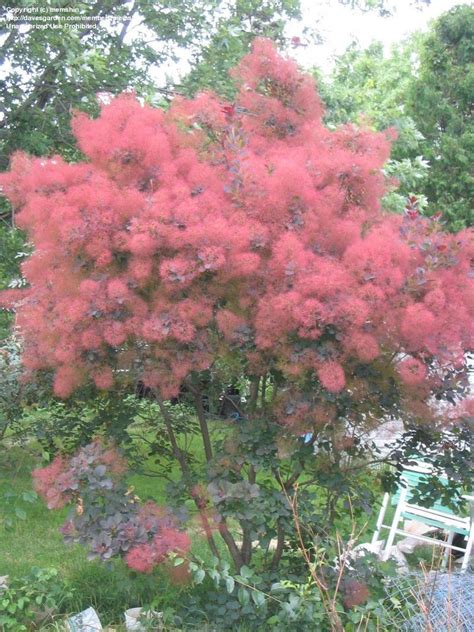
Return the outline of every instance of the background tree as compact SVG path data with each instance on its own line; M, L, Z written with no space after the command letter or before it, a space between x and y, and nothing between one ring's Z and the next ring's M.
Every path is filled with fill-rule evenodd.
M424 138L421 144L422 153L430 161L430 171L422 189L429 201L429 209L433 212L442 209L453 229L472 225L474 220L472 201L474 190L474 182L470 166L474 149L474 122L472 116L472 97L474 90L474 8L470 6L458 6L442 16L434 23L430 32L420 43L420 65L408 94L407 110Z
M22 251L27 249L24 243L24 236L22 231L12 228L7 220L0 218L0 289L7 287L18 287L22 282L19 267L20 261L22 257ZM11 321L11 315L4 311L0 313L0 340L6 337L9 333Z
M234 104L205 92L192 100L176 99L167 112L141 105L129 94L114 100L95 120L79 114L73 128L87 161L70 164L58 158L46 161L18 154L0 182L15 208L19 225L27 231L36 250L21 266L30 287L5 293L2 300L16 308L16 322L24 338L23 363L29 372L54 370L54 393L64 398L89 381L102 391L125 379L142 382L161 411L155 427L157 438L166 437L168 455L180 465L182 477L174 486L173 499L193 499L212 552L218 553L212 529L220 533L238 570L252 559L255 539L268 548L269 537L277 537L277 549L267 564L276 567L282 558L285 536L296 528L287 501L302 473L327 496L323 512L329 519L357 479L344 473L344 452L356 458L363 469L368 449L360 437L387 415L402 416L406 424L442 427L446 419L429 406L433 395L459 400L468 387L464 352L473 347L472 231L447 235L436 220L426 220L411 208L404 217L382 214L380 200L386 183L381 169L391 151L386 135L348 126L329 131L322 123L322 108L311 77L300 74L295 64L278 56L271 42L259 38L233 74L240 89ZM239 381L247 395L236 409L241 422L229 422L224 437L211 433L203 397ZM178 437L182 427L165 401L178 395L184 384L195 410L206 463L195 464ZM308 489L306 500L308 516L316 510ZM229 524L239 522L240 546ZM297 437L310 431L313 438L305 445ZM321 457L314 459L313 444L322 444Z
M396 12L398 3L391 0L340 0L340 3L353 9L357 9L361 11L377 11L383 17L388 17ZM412 0L412 4L422 8L430 4L432 0Z
M382 45L375 44L363 51L353 45L337 59L335 69L327 80L318 72L322 96L327 105L326 119L329 125L351 121L356 123L367 122L377 130L393 127L397 130L398 138L393 145L391 157L386 166L386 171L400 183L399 188L386 196L384 203L388 209L400 212L404 209L406 196L416 194L420 208L432 214L442 210L445 223L453 231L472 224L472 177L469 167L469 157L472 153L472 113L471 109L473 45L473 9L468 6L459 6L445 14L435 22L427 35L417 34L393 49L389 58L384 58Z

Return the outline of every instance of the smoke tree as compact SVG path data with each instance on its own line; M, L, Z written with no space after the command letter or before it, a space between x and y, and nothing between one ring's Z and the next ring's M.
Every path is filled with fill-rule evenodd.
M4 293L2 302L16 310L16 324L23 337L25 372L53 370L55 395L65 399L90 380L99 390L112 389L115 383L140 381L154 397L162 413L159 426L182 473L182 487L195 504L211 549L217 554L216 536L223 538L237 569L251 561L254 540L266 547L271 536L278 542L269 564L279 565L286 535L294 529L287 498L300 476L326 486L317 464L340 464L343 454L362 459L365 447L357 438L389 415L402 416L405 423L441 426L431 397L462 398L466 384L465 352L473 347L474 284L471 265L474 249L472 230L447 235L440 218L423 219L412 199L404 216L384 214L380 201L387 186L381 168L389 155L391 132L377 133L348 125L330 131L322 123L323 110L312 78L299 72L295 63L279 56L270 41L259 38L232 74L239 90L234 103L225 102L208 91L190 100L176 98L167 112L142 105L128 93L105 105L97 120L78 113L72 127L86 161L68 165L59 156L46 160L15 154L9 172L0 178L3 190L15 207L18 225L27 232L35 250L21 266L29 287ZM227 439L215 438L203 396L211 386L238 383L248 388L238 409L239 422L228 422ZM168 400L177 396L184 385L194 405L207 466L204 473L186 454ZM324 459L312 456L315 441L326 445ZM332 499L351 491L339 481ZM229 527L229 518L239 521L239 533ZM313 433L307 444L298 439L304 433Z

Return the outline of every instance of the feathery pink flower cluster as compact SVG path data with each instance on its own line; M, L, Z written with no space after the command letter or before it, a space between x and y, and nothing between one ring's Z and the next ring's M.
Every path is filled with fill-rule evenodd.
M69 165L57 156L47 161L16 154L9 172L0 176L1 187L16 208L17 222L37 248L21 268L31 287L17 293L7 292L1 301L15 307L17 323L25 339L24 364L31 371L47 367L55 369L55 393L64 398L90 378L100 390L110 388L122 371L135 369L134 359L140 356L141 382L160 391L165 399L176 395L187 374L205 370L228 349L241 348L250 373L260 375L272 365L291 383L311 378L330 395L348 393L355 379L362 381L360 365L376 363L376 375L400 351L418 359L400 367L401 385L434 387L438 377L421 365L435 362L440 373L464 364L464 351L474 346L474 280L470 270L474 252L473 230L465 230L456 235L444 233L439 222L411 212L403 217L385 214L380 203L387 186L382 168L390 153L391 132L379 133L349 125L331 131L322 124L323 111L312 77L301 73L294 62L279 56L270 40L259 39L233 72L239 90L232 105L211 93L200 94L191 100L176 98L167 112L142 105L129 93L104 104L97 120L78 113L72 127L87 161Z

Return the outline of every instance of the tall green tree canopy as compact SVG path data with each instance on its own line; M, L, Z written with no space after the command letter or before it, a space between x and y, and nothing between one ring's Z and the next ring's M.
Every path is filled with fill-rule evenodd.
M439 18L420 46L420 67L416 78L413 82L408 97L407 110L424 137L421 147L423 154L430 162L430 171L424 187L431 209L435 211L442 209L454 229L473 224L474 216L472 202L474 191L474 179L470 165L474 151L474 122L472 116L472 97L474 93L474 6L463 5L456 7Z
M331 126L347 122L371 126L378 131L393 126L399 135L393 146L391 157L386 166L387 174L399 181L399 190L388 193L383 204L390 210L403 211L406 196L416 194L422 207L430 214L442 211L446 226L453 231L472 224L474 219L472 205L473 179L469 164L474 148L474 126L472 118L472 95L474 91L474 8L464 5L448 12L435 21L427 35L416 34L394 48L389 57L384 57L382 44L374 44L363 51L353 43L337 60L332 74L326 79L319 73L320 90L327 107L326 120Z

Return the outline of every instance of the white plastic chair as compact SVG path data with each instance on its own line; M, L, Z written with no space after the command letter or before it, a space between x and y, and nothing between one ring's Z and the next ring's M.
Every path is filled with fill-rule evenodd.
M413 497L413 491L432 471L431 467L421 463L417 464L405 469L401 477L402 485L392 497L392 503L395 507L395 513L391 525L383 524L384 519L390 498L390 494L385 494L372 539L372 544L378 542L381 529L388 529L389 533L382 552L382 559L388 560L396 535L402 535L434 545L438 545L445 548L443 567L447 565L450 550L460 551L464 553L461 570L466 572L474 542L474 522L473 518L474 502L474 495L464 495L470 506L470 515L465 516L457 514L440 502L435 503L431 509L417 505ZM447 533L446 541L424 535L414 534L397 527L402 519L418 522L432 527ZM467 538L466 549L453 545L453 540L456 533L463 535Z

